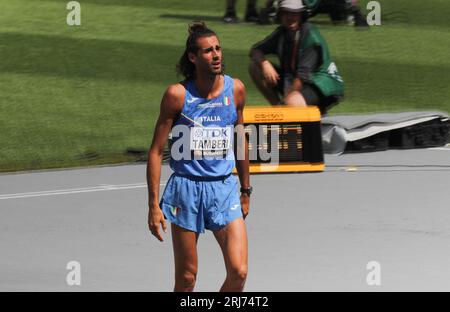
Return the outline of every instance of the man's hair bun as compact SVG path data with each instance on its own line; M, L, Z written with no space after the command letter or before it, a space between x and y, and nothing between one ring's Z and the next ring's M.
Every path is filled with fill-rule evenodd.
M190 35L195 33L202 32L203 32L208 29L205 23L206 22L200 21L194 21L193 23L189 25L188 30L188 31Z

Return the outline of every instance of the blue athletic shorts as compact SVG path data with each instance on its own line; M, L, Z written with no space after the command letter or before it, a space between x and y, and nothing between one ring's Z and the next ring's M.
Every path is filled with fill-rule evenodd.
M206 229L213 231L219 230L234 220L242 216L240 201L238 190L238 182L236 177L232 175L227 176L219 180L204 180L185 177L172 174L167 183L162 197L160 202L160 206L166 219L175 224L185 229L199 233L204 233Z

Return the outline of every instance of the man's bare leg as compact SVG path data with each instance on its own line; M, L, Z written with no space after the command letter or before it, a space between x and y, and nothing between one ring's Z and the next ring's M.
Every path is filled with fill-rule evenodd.
M298 91L292 91L288 93L287 94L284 99L284 104L291 106L307 106L307 104L302 94Z
M246 280L248 267L248 250L246 226L243 219L240 218L233 221L221 230L213 232L221 248L223 255L227 273L226 278L220 290L221 292L243 291Z
M280 99L277 93L273 88L273 87L268 86L263 76L260 66L254 62L251 62L249 68L249 72L250 76L257 87L259 91L260 91L270 104L275 105L281 104L280 103Z
M175 265L175 281L174 292L185 292L194 290L198 267L197 244L199 234L182 228L172 223L171 226Z
M227 0L226 3L227 9L229 8L235 10L236 4L236 0Z

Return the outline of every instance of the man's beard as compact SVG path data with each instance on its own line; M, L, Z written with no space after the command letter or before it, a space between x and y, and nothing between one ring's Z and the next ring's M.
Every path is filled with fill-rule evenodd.
M224 73L224 68L223 57L221 60L221 66L220 70L217 71L213 70L212 71L212 75L216 76L217 75L223 75Z
M217 75L223 75L224 71L224 69L222 65L220 71L216 71L212 74Z
M224 73L224 67L222 63L221 66L220 70L214 70L212 67L209 71L210 76L212 76L223 75Z

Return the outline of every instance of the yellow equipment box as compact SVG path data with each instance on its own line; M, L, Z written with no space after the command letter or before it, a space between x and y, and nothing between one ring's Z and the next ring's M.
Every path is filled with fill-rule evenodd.
M319 109L314 106L303 107L273 106L255 106L244 108L244 119L245 131L249 138L250 173L311 172L318 172L324 170L324 156L322 147L321 126L321 117ZM277 141L271 140L271 134L277 137ZM268 155L274 155L274 151L277 157L267 158ZM277 151L272 146L275 141L277 145Z

